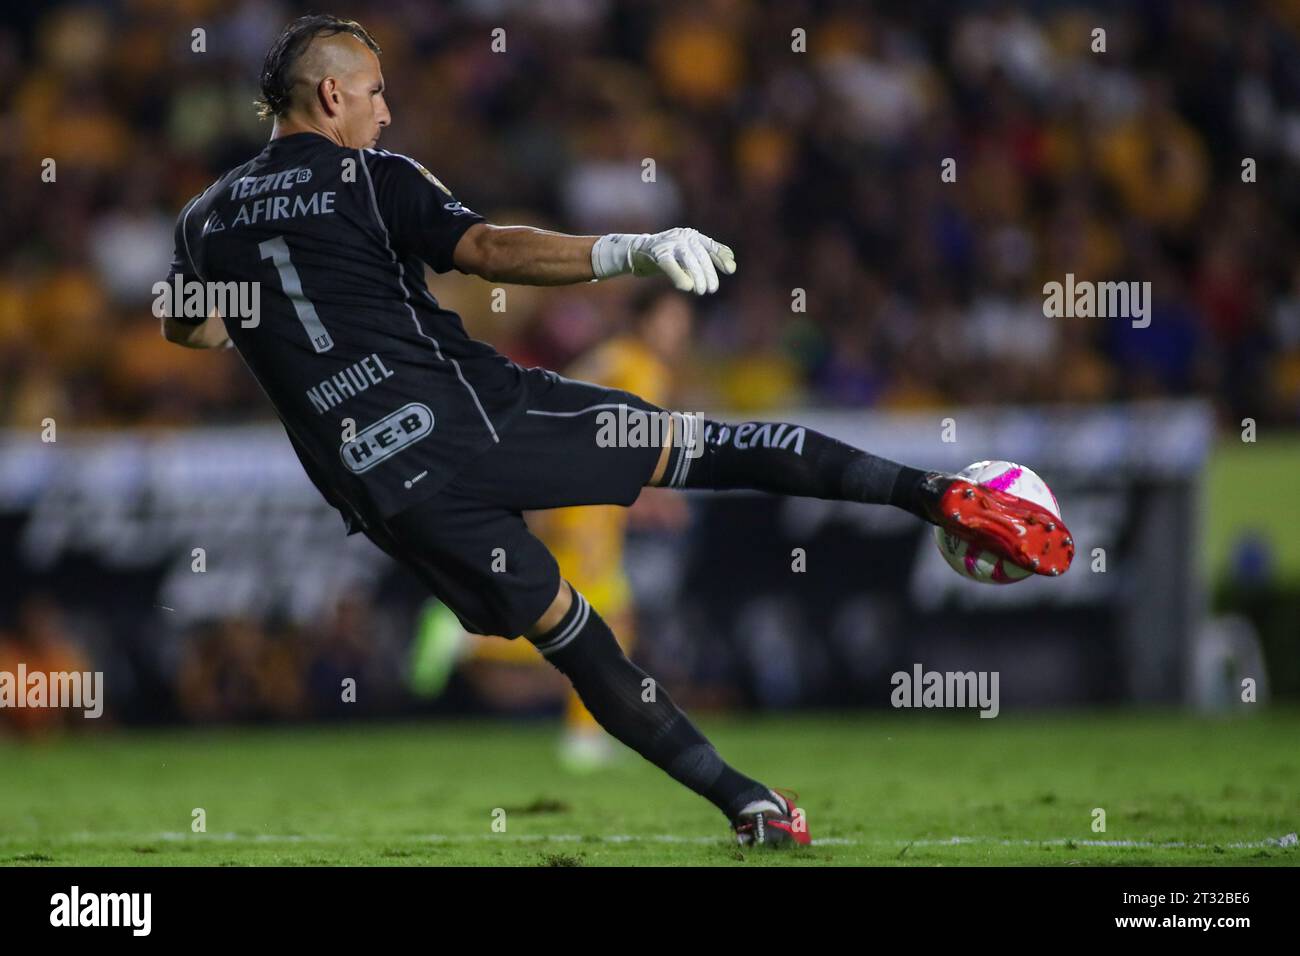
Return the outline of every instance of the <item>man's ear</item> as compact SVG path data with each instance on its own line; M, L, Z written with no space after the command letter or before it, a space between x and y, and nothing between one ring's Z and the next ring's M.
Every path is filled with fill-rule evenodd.
M328 116L333 116L337 114L341 99L338 89L338 81L333 77L327 76L321 80L317 88L318 101L324 113Z

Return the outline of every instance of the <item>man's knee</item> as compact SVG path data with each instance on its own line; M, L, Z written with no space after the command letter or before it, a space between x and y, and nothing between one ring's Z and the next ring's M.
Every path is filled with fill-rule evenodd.
M669 415L668 419L669 425L665 430L665 435L660 454L654 471L647 485L654 487L660 486L664 483L664 479L671 456L671 452L674 434L676 427L676 416Z
M707 441L709 435L725 427L704 418L698 413L670 412L669 417L669 427L665 429L665 437L654 474L647 482L647 486L687 487L686 481L693 465L711 451ZM690 487L702 487L698 483Z
M525 636L531 639L553 630L563 618L570 608L573 599L571 590L567 582L561 579L555 598L534 625L525 632Z

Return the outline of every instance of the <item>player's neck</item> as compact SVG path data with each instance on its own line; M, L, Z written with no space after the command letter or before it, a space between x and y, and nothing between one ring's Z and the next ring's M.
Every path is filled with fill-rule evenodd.
M330 140L339 145L343 145L340 138L332 131L307 121L303 121L292 117L280 117L275 120L271 136L271 140L301 133L314 133Z

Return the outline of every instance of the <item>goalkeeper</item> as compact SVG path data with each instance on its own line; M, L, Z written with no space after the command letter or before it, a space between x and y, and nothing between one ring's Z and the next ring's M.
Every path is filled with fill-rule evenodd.
M270 141L258 155L224 174L180 211L169 287L264 283L257 320L223 322L220 314L174 301L163 317L163 335L183 347L210 348L233 344L272 403L307 474L349 525L414 571L470 632L526 637L571 683L593 716L612 735L719 808L742 843L808 842L808 831L790 800L728 764L668 695L627 659L604 620L561 576L554 557L525 525L521 511L593 504L629 505L645 485L709 489L743 489L897 506L1041 574L1061 573L1069 564L1073 544L1054 516L1023 499L885 460L798 425L782 423L725 424L676 415L655 443L601 440L602 412L659 414L662 410L631 393L576 381L543 369L520 367L466 334L458 315L441 307L425 285L424 266L441 274L454 269L495 282L552 285L634 276L667 276L677 289L704 295L737 270L733 250L689 227L648 235L571 236L522 226L494 226L459 202L433 174L410 158L374 148L390 119L375 41L356 23L318 14L293 21L268 52L261 79L263 112L274 120Z

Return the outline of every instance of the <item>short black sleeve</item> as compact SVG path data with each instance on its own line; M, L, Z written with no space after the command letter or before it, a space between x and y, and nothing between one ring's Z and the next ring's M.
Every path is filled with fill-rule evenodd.
M186 203L177 219L174 235L174 253L166 280L169 286L178 274L184 280L197 280L201 278L192 260L186 236L187 219L192 209L203 196L199 194ZM206 316L188 317L182 314L171 316L173 321L187 325L200 325L206 320Z
M381 150L367 150L365 154L374 189L377 207L395 250L400 254L416 254L438 273L448 272L454 267L453 252L460 238L471 225L486 221L484 217L462 205L430 171L410 157Z

